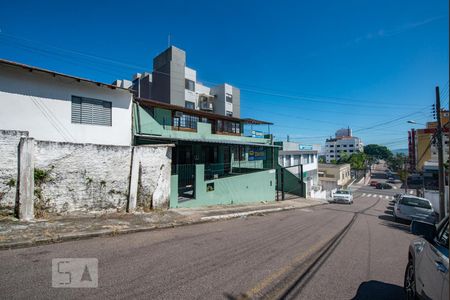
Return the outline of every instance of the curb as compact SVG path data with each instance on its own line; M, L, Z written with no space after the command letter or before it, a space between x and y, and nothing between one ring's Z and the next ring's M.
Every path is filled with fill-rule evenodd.
M5 250L31 247L55 243L87 239L97 237L114 236L118 235L152 231L156 230L186 226L231 219L247 216L256 215L266 213L272 213L293 210L329 204L327 203L318 203L299 207L291 206L285 207L259 210L237 213L202 217L198 220L181 222L177 222L161 225L155 225L125 229L113 230L99 230L92 232L85 232L73 234L63 234L59 235L55 238L38 238L38 239L0 244L0 251Z

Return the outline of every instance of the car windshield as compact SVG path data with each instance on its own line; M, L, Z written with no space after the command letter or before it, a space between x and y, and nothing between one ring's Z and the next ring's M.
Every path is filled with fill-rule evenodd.
M415 198L409 197L403 197L400 202L400 204L422 208L431 209L431 205L429 201L424 199Z
M339 190L341 191L337 191L336 194L350 194L350 192L348 191Z

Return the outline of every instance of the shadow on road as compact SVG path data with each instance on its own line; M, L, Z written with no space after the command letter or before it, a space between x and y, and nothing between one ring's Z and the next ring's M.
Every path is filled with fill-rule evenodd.
M410 231L409 224L411 223L408 221L399 220L395 221L394 219L393 212L394 208L392 204L389 204L384 212L384 215L379 215L378 218L384 221L379 224L392 228L402 230L409 233Z
M392 299L394 300L405 299L404 291L402 287L395 285L378 281L373 280L361 283L357 291L357 294L351 300L360 300L365 299L363 300L380 299L387 300Z

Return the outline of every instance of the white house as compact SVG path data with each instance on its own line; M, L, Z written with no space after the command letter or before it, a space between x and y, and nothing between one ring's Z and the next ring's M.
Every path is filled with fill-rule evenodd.
M132 94L127 88L126 84L119 80L119 85L106 84L17 63L0 59L0 129L28 131L30 137L41 140L64 142L102 144L115 145L132 145Z
M303 180L306 186L306 197L320 198L316 192L321 192L321 187L319 186L318 169L318 154L317 150L313 150L312 146L307 147L293 142L281 142L282 148L279 152L278 162L283 167L287 168L288 171L299 177L301 172L303 171Z

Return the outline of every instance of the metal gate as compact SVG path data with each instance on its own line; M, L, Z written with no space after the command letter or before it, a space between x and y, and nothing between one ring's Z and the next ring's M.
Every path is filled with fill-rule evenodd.
M305 185L303 181L303 166L301 165L290 167L280 167L276 169L276 180L277 196L277 200L283 200L292 199L300 197L306 197L306 192ZM291 169L294 167L298 167L298 177L287 169Z
M195 198L195 164L186 164L182 165L173 165L172 174L178 175L178 192L179 198Z

